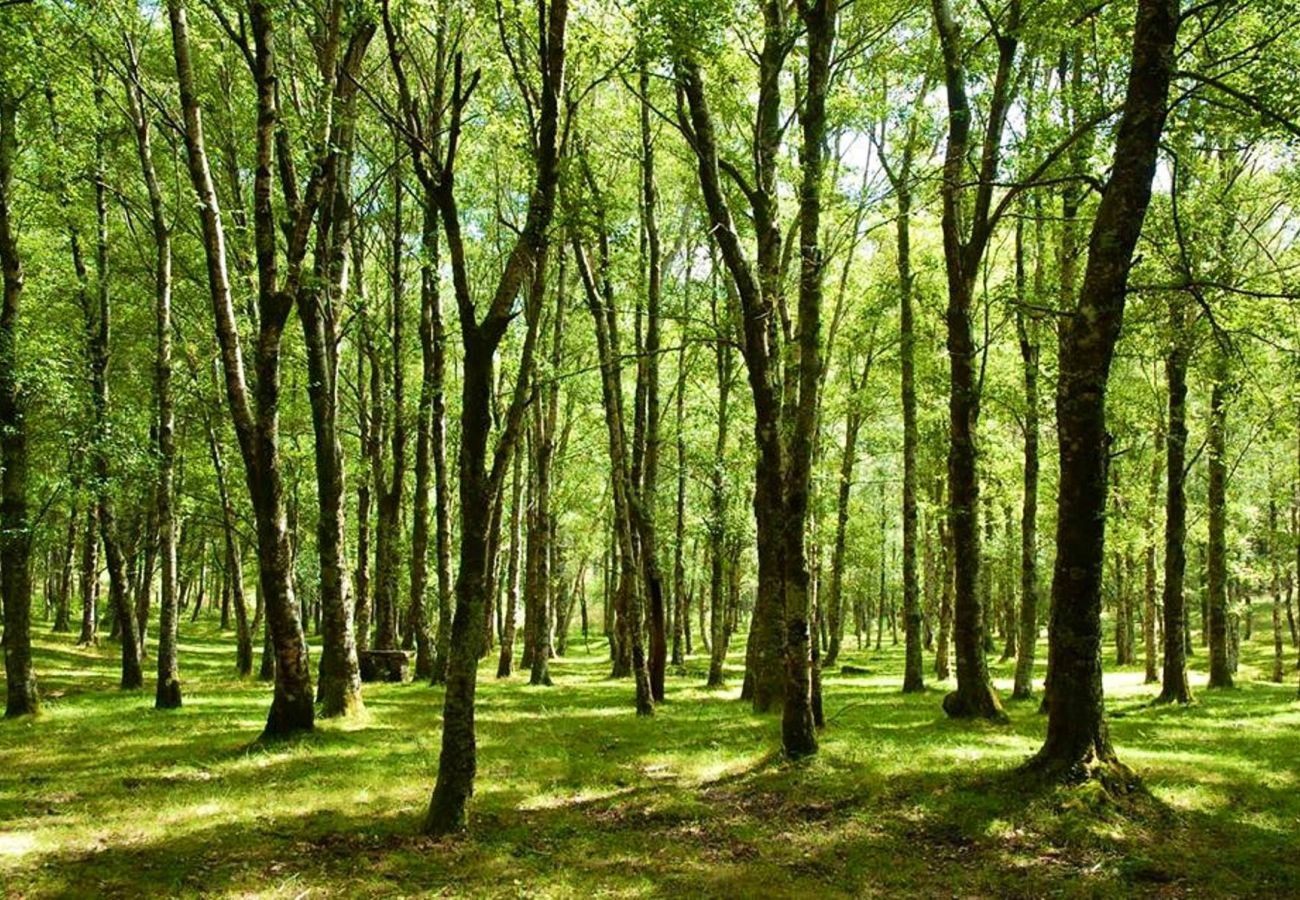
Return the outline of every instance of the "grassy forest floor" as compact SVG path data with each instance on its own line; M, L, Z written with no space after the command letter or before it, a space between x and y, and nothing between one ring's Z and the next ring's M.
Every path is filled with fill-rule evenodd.
M479 777L468 838L436 843L417 834L436 769L441 692L421 684L366 686L367 714L358 722L326 723L311 737L271 748L253 745L269 703L269 686L233 678L233 640L210 627L188 625L181 639L186 706L180 712L154 712L151 693L119 693L115 645L82 649L41 627L37 656L45 709L38 721L0 722L0 892L9 897L219 895L286 897L438 895L527 896L1295 896L1300 895L1300 714L1293 671L1285 685L1268 684L1264 640L1245 646L1238 690L1210 693L1194 670L1199 702L1189 709L1148 708L1140 670L1110 671L1105 679L1114 739L1123 759L1143 775L1151 795L1118 805L1087 789L1043 793L1020 784L1012 770L1038 747L1044 727L1035 702L1010 704L1010 728L947 721L940 710L941 686L908 698L900 695L901 650L851 652L841 661L869 669L868 675L826 675L827 727L816 759L794 767L778 760L779 720L751 715L736 699L741 673L733 667L726 691L704 690L707 658L697 657L669 679L667 701L649 721L633 716L630 683L608 680L604 642L571 642L575 656L555 662L551 689L497 681L485 662L479 688ZM1005 696L1012 670L1005 663L994 670Z

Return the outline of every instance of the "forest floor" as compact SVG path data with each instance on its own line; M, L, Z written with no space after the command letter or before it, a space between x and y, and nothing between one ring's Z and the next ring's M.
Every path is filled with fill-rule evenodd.
M900 695L901 650L848 652L842 662L869 669L867 675L826 674L822 751L810 762L791 766L778 759L779 720L754 716L737 699L741 672L733 667L727 690L705 690L706 657L695 657L669 679L667 700L650 720L633 715L630 683L608 680L604 641L571 641L574 656L554 662L551 689L493 679L495 663L480 670L478 787L468 836L439 842L418 835L436 768L441 691L422 684L366 686L366 714L357 721L326 723L311 737L278 746L255 746L270 696L267 684L233 678L233 639L210 626L186 626L182 639L185 709L165 714L152 710L152 693L119 693L115 645L83 650L41 625L37 657L45 707L39 720L0 721L0 892L8 897L225 895L297 898L332 896L999 896L1300 896L1300 712L1293 670L1284 686L1265 682L1265 641L1245 646L1238 690L1210 693L1197 669L1198 703L1187 709L1147 707L1153 692L1136 669L1111 670L1105 679L1113 736L1122 759L1141 774L1151 794L1118 804L1088 788L1045 792L1027 788L1013 770L1038 747L1045 726L1035 702L1009 704L1009 728L948 721L940 710L941 684L913 697ZM1005 697L1012 670L1004 663L994 669Z

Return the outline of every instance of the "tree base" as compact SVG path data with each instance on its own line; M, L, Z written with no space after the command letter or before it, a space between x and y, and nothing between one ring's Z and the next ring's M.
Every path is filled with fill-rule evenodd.
M1189 706L1194 704L1195 700L1190 691L1191 690L1174 690L1170 691L1163 691L1149 702L1152 706L1156 706L1176 704L1182 706Z
M177 709L182 707L182 696L181 685L178 679L173 678L158 681L155 700L155 709L162 710Z
M268 717L267 723L259 739L265 742L280 740L314 731L314 708L309 691L299 696L287 696L277 695L274 699Z
M17 690L9 693L4 717L10 719L38 715L40 711L39 697L34 679L26 690Z
M959 690L948 693L944 698L942 704L944 712L952 719L983 719L991 723L1002 725L1009 724L1010 720L997 697L990 686L985 686L973 696Z
M1100 755L1090 749L1083 753L1060 754L1047 752L1045 748L1020 767L1019 773L1045 785L1068 786L1078 786L1090 783L1097 784L1108 798L1116 798L1145 793L1145 788L1141 779L1134 771L1110 754Z
M429 837L438 838L450 837L464 833L468 827L465 811L466 797L462 792L442 791L435 785L429 808L422 826L422 833Z
M319 699L321 705L320 714L321 718L348 718L362 713L365 709L361 691L356 689L351 689L341 686L327 690L322 686Z

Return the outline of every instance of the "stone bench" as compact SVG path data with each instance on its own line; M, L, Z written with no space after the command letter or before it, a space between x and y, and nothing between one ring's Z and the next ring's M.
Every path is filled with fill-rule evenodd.
M358 652L360 675L363 682L385 682L400 683L405 681L409 664L409 655L403 650L362 650Z

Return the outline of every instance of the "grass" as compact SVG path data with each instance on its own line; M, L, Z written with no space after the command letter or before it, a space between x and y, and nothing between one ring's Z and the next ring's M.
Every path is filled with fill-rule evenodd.
M441 692L421 684L367 686L364 718L323 724L315 735L279 747L254 746L269 702L269 686L233 678L233 639L209 625L187 626L181 640L186 707L166 714L152 710L152 693L118 692L115 646L77 649L69 636L39 635L36 648L45 709L40 719L0 722L0 892L7 896L640 896L1295 896L1300 894L1300 746L1295 682L1269 684L1265 642L1245 646L1238 690L1208 693L1201 671L1192 672L1200 702L1189 709L1145 707L1152 692L1135 669L1111 671L1105 682L1120 757L1143 776L1151 795L1120 807L1086 788L1044 793L1026 789L1012 771L1040 744L1044 723L1035 703L1010 703L1011 727L949 722L940 711L942 684L914 697L900 695L901 650L849 652L843 662L870 669L868 676L825 676L827 727L815 759L795 766L778 760L779 720L751 715L736 699L741 673L732 667L728 690L704 690L707 659L697 656L669 679L668 700L649 721L634 717L630 683L608 680L604 643L553 664L554 688L528 688L519 677L500 682L485 662L479 688L479 774L469 836L436 843L417 834L436 770ZM994 670L1005 697L1012 671L1002 664Z

